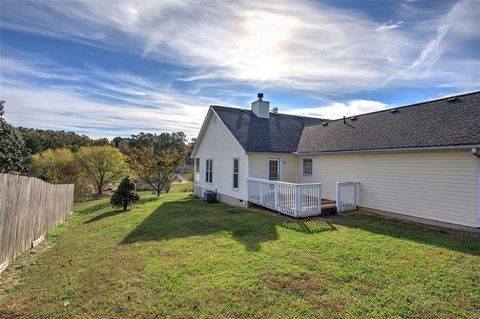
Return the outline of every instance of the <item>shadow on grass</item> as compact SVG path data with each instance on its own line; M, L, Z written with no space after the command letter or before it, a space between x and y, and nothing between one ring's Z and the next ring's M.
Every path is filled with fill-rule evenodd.
M140 201L137 203L142 204L144 204L158 200L159 200L160 197L152 196L140 196Z
M318 219L309 219L311 220L293 221L289 222L285 222L280 225L281 226L288 229L294 230L301 233L310 234L318 233L328 231L333 231L337 229L333 225L326 221Z
M164 240L197 236L228 233L237 241L243 244L247 250L256 251L260 250L261 244L269 241L273 241L279 238L276 226L281 226L303 232L313 233L322 229L327 230L328 226L313 223L312 221L296 222L285 222L286 218L266 213L261 213L239 208L234 208L221 204L206 204L197 200L185 199L181 200L163 203L123 240L120 244L129 244L137 242Z
M127 211L125 211L121 209L117 209L119 210L114 210L103 213L92 218L84 222L84 224L87 224L104 219L105 218L117 215L123 213L128 213L128 209Z
M345 226L351 228L361 229L361 230L385 236L412 241L422 244L430 245L476 256L480 256L480 234L468 233L468 232L445 229L437 227L423 225L374 216L359 214L354 214L341 219L335 220L334 224Z
M86 208L84 208L78 211L80 214L85 215L86 215L97 212L100 210L110 207L112 207L111 206L110 202L102 202L95 205L90 206Z
M389 237L407 240L474 255L480 255L480 235L448 230L392 220L376 216L354 215L338 219L332 222L316 218L299 221L269 213L237 208L221 204L209 204L187 198L180 200L163 202L136 228L120 243L127 244L138 242L165 240L186 237L228 233L236 240L244 245L247 250L259 251L262 243L277 240L279 236L277 230L278 226L293 230L305 234L311 234L336 230L335 225L339 225ZM113 212L105 213L106 217L113 215Z

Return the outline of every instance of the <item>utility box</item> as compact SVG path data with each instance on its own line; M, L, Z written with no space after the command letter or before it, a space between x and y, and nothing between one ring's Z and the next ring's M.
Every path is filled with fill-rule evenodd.
M203 200L208 203L212 203L217 201L217 193L213 191L208 190L204 192Z

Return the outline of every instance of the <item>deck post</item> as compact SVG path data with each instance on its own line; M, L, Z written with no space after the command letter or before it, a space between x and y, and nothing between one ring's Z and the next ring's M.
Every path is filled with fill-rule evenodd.
M318 193L318 211L319 215L321 214L322 198L322 194L321 185L317 185Z
M279 187L277 183L275 183L274 186L274 206L276 211L278 211L279 203Z
M295 188L295 215L297 218L300 214L302 209L302 189L301 185L296 185Z
M336 183L336 199L335 197L336 203L336 209L338 213L339 211L339 184L341 183L337 182Z
M263 205L264 205L263 194L263 184L261 183L257 184L259 185L259 194L260 204Z

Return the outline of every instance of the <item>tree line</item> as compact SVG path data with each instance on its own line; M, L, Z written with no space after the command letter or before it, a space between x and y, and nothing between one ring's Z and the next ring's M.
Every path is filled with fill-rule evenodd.
M163 133L158 134L142 133L128 137L116 137L111 142L107 139L92 139L87 136L71 132L22 128L16 128L6 122L3 116L3 102L0 107L0 172L7 173L18 173L38 177L50 183L75 183L76 198L81 199L95 193L100 195L108 184L117 182L125 176L129 176L148 185L156 192L157 196L164 192L168 192L176 176L175 172L178 167L190 161L189 156L193 147L193 142L187 144L186 136L183 132Z

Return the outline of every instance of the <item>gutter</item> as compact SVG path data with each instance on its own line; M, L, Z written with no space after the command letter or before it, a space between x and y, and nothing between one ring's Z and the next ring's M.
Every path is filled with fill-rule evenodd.
M423 151L445 150L466 149L476 149L478 155L471 153L476 156L480 156L480 145L473 144L475 145L454 145L444 146L422 147L397 148L379 149L352 150L336 151L310 152L263 152L247 151L246 153L247 155L254 154L283 155L303 156L322 155L332 154L359 153L371 153L394 152L400 152Z
M453 145L449 146L444 146L422 147L396 148L382 149L373 149L357 150L335 151L313 152L295 152L291 154L301 156L317 155L328 154L332 154L355 153L364 153L399 152L422 151L440 150L467 149L477 149L477 154L480 149L480 145Z

